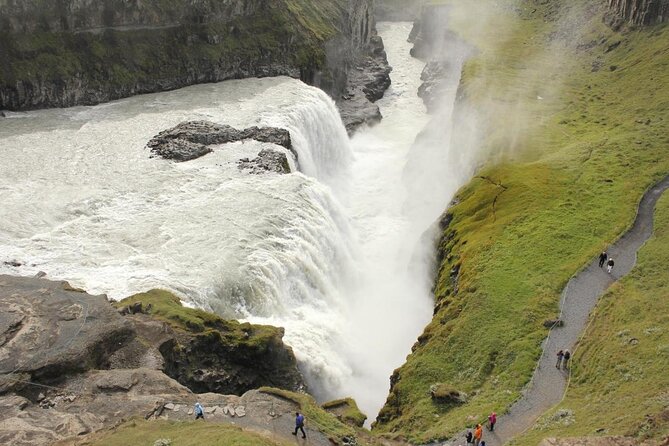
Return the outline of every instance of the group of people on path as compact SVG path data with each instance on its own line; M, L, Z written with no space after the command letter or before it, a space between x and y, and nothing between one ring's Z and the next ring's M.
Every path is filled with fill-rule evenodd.
M602 268L606 265L608 274L609 273L611 273L614 265L615 263L612 257L609 257L607 252L605 251L604 251L600 254L599 259L599 267Z
M292 433L295 437L299 431L301 431L303 440L306 436L306 433L304 429L305 423L305 418L303 414L296 412L295 415L295 429ZM195 419L204 419L204 409L202 405L197 401L194 408Z
M559 350L557 353L557 357L556 368L560 369L562 365L563 370L567 370L569 361L571 357L571 354L569 350Z
M465 438L468 445L472 444L476 446L487 446L483 438L483 427L480 423L475 426L474 431L468 430ZM497 416L495 412L492 412L488 417L488 429L493 432L497 420Z

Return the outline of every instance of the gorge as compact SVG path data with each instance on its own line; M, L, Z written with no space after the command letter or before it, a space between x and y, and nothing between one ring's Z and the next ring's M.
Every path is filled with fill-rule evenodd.
M535 367L554 353L542 346L569 278L624 232L645 189L666 176L667 33L665 0L574 2L533 0L408 2L382 1L378 16L412 22L374 22L374 2L341 0L220 1L128 1L0 2L0 99L0 192L0 293L8 309L0 318L0 408L0 439L18 444L81 444L124 444L160 441L159 432L182 442L186 431L209 436L210 422L227 426L223 440L213 431L210 444L249 434L252 446L290 443L294 411L305 412L312 444L384 445L452 444L491 412L505 413L526 392ZM659 200L655 236L639 252L639 266L592 302L593 312L562 348L577 348L562 402L537 409L513 434L513 444L598 445L600 441L656 446L667 432L663 370L666 360L661 262L668 201ZM45 354L50 362L73 343L68 333L92 333L103 318L88 317L88 298L108 316L112 343L105 337L67 358L63 379L44 373L34 353L18 353L17 342L38 336L26 321L42 315L39 296L63 296ZM208 406L206 426L187 422L196 399ZM121 315L81 290L110 297ZM502 425L499 437L485 433L489 446L511 436Z

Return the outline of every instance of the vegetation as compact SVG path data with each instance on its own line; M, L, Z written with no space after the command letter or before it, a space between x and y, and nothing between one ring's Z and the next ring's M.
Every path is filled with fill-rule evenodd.
M224 344L250 346L259 346L272 344L275 338L281 339L283 333L281 328L270 326L256 325L223 319L219 316L202 310L184 307L178 297L170 292L164 290L154 289L144 293L139 293L114 303L117 308L122 308L136 303L141 302L144 308L151 304L150 313L154 318L165 321L178 330L188 331L204 335L210 335L221 332L216 338Z
M444 235L439 246L442 260L435 289L436 309L434 318L419 339L414 352L392 378L395 383L374 429L379 432L394 432L421 442L444 438L485 418L492 410L502 413L519 395L532 373L547 331L542 322L557 315L560 292L569 278L630 225L643 190L669 172L669 69L669 29L666 25L617 33L602 24L602 11L583 0L576 0L560 11L556 3L527 0L514 7L511 2L480 1L472 22L469 2L453 2L452 26L479 51L464 67L459 108L477 110L481 159L486 161L474 179L459 191L456 203L444 218ZM440 382L469 395L466 405L442 405L430 398L430 386ZM620 413L599 416L611 418L606 427L623 414L630 416L627 426L643 422L644 406L638 406L631 415L630 405L615 404ZM580 379L589 382L602 367L616 368L612 357L601 364L579 365Z
M345 423L353 426L362 427L367 418L365 414L360 411L355 400L351 398L345 398L326 402L321 407L327 411L335 414L339 419Z
M669 375L666 370L669 362L669 284L665 268L669 260L669 194L665 193L657 205L654 235L639 252L637 265L628 276L611 288L603 297L574 356L570 385L565 398L558 406L540 419L532 429L515 441L516 445L536 445L543 437L555 437L597 435L621 435L637 437L639 441L650 438L660 439L669 436Z
M326 436L341 439L345 437L351 438L356 437L356 430L352 427L339 421L336 416L327 412L317 404L315 400L309 394L297 393L279 389L264 387L259 390L265 393L283 398L291 401L297 404L301 413L305 416L307 425L319 430Z
M283 0L261 8L251 17L243 16L224 22L201 23L187 18L171 18L182 25L174 26L123 30L108 29L101 32L52 32L47 29L28 33L12 33L0 30L0 55L5 63L0 66L0 90L13 91L19 81L31 85L53 84L70 95L62 98L62 105L70 105L76 100L66 87L80 85L85 92L84 101L92 103L158 89L175 88L196 82L215 81L233 77L308 73L323 67L325 62L324 42L339 31L346 4L344 0L313 2L306 0Z
M73 444L80 445L101 446L154 445L156 441L162 439L171 441L163 445L186 446L285 446L291 443L265 437L232 425L198 422L194 421L178 422L157 420L147 421L138 419L129 421L110 431L92 435L82 442L78 441L65 441L58 444L62 446Z

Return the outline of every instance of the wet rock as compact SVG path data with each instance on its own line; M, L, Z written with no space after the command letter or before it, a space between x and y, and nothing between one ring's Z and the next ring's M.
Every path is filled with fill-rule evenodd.
M11 260L9 261L4 261L3 264L7 266L15 267L19 267L22 266L22 263L16 260Z
M241 170L248 170L253 174L260 174L268 172L272 172L282 174L287 174L292 172L286 154L272 149L264 149L259 152L257 157L251 160L247 158L241 159L238 163L238 168Z
M251 127L240 131L231 126L218 124L207 121L191 121L181 123L174 127L161 132L150 140L147 144L153 155L180 162L196 159L213 151L210 146L252 139L262 142L273 143L292 151L290 133L285 129L270 127Z

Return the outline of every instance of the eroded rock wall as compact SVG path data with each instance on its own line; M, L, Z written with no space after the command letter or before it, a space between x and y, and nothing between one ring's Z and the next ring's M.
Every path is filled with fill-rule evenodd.
M650 25L669 21L669 0L609 0L609 6L617 17L623 21L638 25Z
M16 110L94 104L137 94L175 89L188 85L239 78L287 75L320 87L335 98L346 89L348 71L366 50L374 34L373 0L321 0L316 3L305 0L229 0L224 2L213 0L104 0L0 0L0 94L0 109Z

